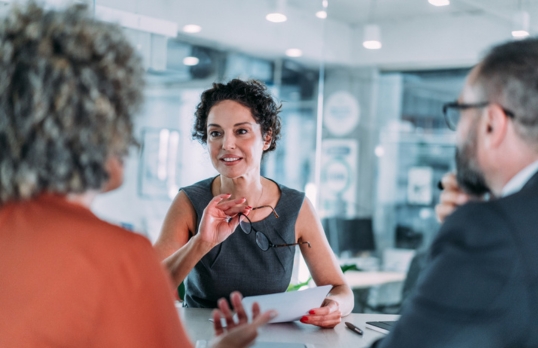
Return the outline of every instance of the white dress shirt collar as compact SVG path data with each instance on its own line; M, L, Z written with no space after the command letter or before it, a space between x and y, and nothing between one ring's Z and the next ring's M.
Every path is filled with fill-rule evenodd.
M515 193L522 189L523 187L538 170L538 161L535 161L523 169L514 176L504 187L502 191L502 197Z

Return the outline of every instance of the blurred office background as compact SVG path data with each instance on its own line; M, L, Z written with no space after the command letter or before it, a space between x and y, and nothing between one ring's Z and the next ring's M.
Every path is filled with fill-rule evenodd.
M359 303L357 311L400 303L407 286L405 279L415 255L420 255L428 248L439 226L433 209L439 197L437 183L444 173L454 169L454 135L445 125L441 110L442 103L456 100L467 73L486 49L495 43L519 38L534 33L538 2L527 0L156 0L97 0L88 2L98 18L121 24L143 58L147 69L146 102L135 129L144 147L129 154L124 187L98 198L93 208L98 216L142 234L155 242L168 207L179 188L216 174L203 147L190 139L193 116L201 92L213 83L236 78L261 80L269 86L275 98L282 102L283 137L276 151L267 156L262 169L264 175L292 188L304 191L315 204L331 245L343 264L352 264L365 271L354 286ZM293 282L301 282L309 277L298 256ZM0 13L4 13L10 1L0 0ZM64 1L47 1L52 6L61 5Z

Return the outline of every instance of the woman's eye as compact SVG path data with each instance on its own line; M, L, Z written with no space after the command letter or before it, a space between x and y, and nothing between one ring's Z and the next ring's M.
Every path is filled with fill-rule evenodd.
M249 132L245 129L240 129L236 132L239 134L246 134Z
M210 137L218 137L220 134L220 132L216 131L212 131L209 133Z

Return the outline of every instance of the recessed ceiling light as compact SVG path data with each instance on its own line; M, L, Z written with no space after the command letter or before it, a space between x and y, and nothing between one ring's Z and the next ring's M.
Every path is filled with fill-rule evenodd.
M301 57L303 53L302 52L300 49L295 48L291 48L286 50L285 54L290 57Z
M194 24L188 24L183 27L183 31L187 33L197 33L201 31L202 30L201 26Z
M529 36L529 32L524 30L515 30L511 32L512 36L517 39L521 39Z
M321 11L316 12L316 17L321 18L319 19L323 19L327 18L327 12L323 10Z
M382 48L382 46L381 42L377 41L364 41L362 46L368 49L378 49Z
M199 63L199 59L196 57L190 56L183 58L183 64L187 66L194 66L198 64Z
M274 23L279 23L284 22L288 19L287 18L284 14L280 13L269 13L266 17L267 20Z
M431 5L438 6L446 6L450 4L450 1L448 0L428 0L428 1Z

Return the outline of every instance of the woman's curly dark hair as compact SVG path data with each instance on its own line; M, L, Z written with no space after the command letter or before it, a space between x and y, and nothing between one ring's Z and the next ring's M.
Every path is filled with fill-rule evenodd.
M262 83L256 80L243 81L238 79L234 79L225 84L217 83L213 83L213 87L203 92L201 96L201 101L198 105L195 114L195 119L194 128L192 134L193 139L197 139L201 143L205 145L207 141L207 119L211 108L220 102L225 100L229 100L237 102L250 109L253 117L261 127L262 135L271 134L271 144L264 152L264 154L275 149L277 141L280 139L281 123L279 115L281 108L281 104L277 104L270 94L266 86Z
M144 71L140 60L119 27L94 20L86 7L79 5L72 6L64 11L45 10L35 3L23 6L15 5L5 17L0 20L0 204L13 200L27 199L44 192L63 194L84 192L91 189L101 189L109 178L104 165L109 156L124 154L135 141L133 137L133 115L141 106Z

